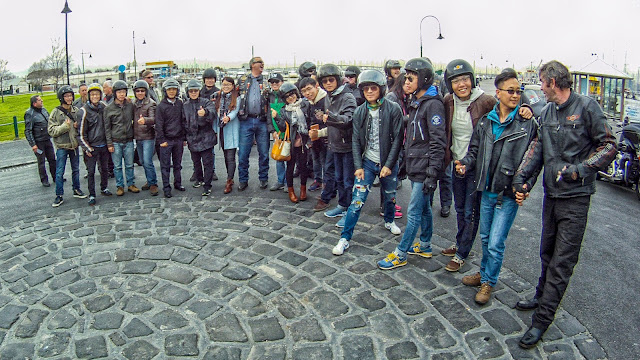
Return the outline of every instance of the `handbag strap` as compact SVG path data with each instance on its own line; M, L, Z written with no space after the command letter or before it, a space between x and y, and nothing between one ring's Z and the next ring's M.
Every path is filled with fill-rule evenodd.
M290 140L290 135L289 124L287 123L285 123L286 125L285 135L284 140Z

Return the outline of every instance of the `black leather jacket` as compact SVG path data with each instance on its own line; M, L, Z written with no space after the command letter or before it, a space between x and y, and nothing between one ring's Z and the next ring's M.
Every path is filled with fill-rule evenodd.
M571 92L569 99L561 105L550 102L543 108L540 119L540 127L537 139L532 142L514 178L514 184L523 184L538 173L544 164L543 182L546 196L554 198L567 198L588 195L595 193L595 182L597 171L605 169L616 156L616 140L608 123L600 107L593 99ZM579 176L578 180L562 179L556 181L558 174L564 166L577 165Z
M189 150L198 152L213 148L217 143L217 137L213 127L214 121L218 121L217 113L215 109L215 105L211 100L200 97L195 100L189 99L184 104L184 112L186 136ZM200 116L196 113L202 107L205 111L205 116Z
M328 128L328 133L329 149L335 153L345 153L352 152L352 116L356 106L356 100L350 92L344 90L345 85L343 85L332 92L325 97L325 114L329 115L326 124Z
M399 105L391 101L385 100L381 105L379 109L379 138L380 164L392 170L398 160L398 157L402 147L403 139L403 118L402 111ZM352 147L355 169L362 169L363 158L366 151L371 129L371 124L372 118L366 104L361 104L355 111L353 117L353 128Z
M240 101L238 117L242 121L246 120L250 116L254 116L260 119L260 121L266 121L268 117L267 116L267 110L268 106L267 99L263 96L264 84L264 77L262 74L257 77L258 86L260 87L260 114L249 114L247 109L247 105L250 86L252 82L252 76L253 75L249 74L240 79L238 86L240 90Z
M176 98L174 103L169 102L165 97L156 108L155 127L157 143L161 144L170 140L176 141L174 140L186 141L186 137L184 127L184 121L183 104L182 100Z
M48 132L48 128L49 114L45 108L41 108L41 112L31 107L24 113L25 128L24 132L27 140L32 147L36 145L36 142L45 141L49 140L50 136Z
M104 103L99 102L97 106L90 103L85 104L82 108L79 109L75 116L76 117L76 121L79 125L78 131L79 143L82 147L84 151L93 151L93 147L106 145L105 126L104 128L103 112L105 107Z
M512 183L514 175L531 141L536 138L538 127L534 118L527 120L517 114L503 131L499 139L495 140L492 128L492 122L485 114L475 126L466 156L460 160L461 164L466 166L467 171L475 170L475 179L476 191L489 191L513 198ZM537 173L528 180L527 187L531 188L537 179ZM490 174L490 183L487 185L487 178Z
M129 98L125 98L124 104L118 104L114 101L105 107L104 114L104 119L107 142L107 146L112 146L113 142L126 143L133 141L134 137L133 123L134 113L134 106Z

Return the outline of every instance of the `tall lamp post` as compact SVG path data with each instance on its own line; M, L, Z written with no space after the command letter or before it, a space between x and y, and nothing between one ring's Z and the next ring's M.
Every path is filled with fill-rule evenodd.
M135 33L135 31L133 31L133 47L134 65L134 75L137 79L137 67L136 52ZM144 38L142 44L146 44L146 40Z
M420 22L420 57L424 56L423 55L422 35L422 22L427 18L433 18L438 22L439 32L439 36L436 38L439 40L445 39L444 38L441 33L441 26L438 18L432 15L428 15L424 17L423 17Z
M68 46L68 13L70 13L73 11L69 8L67 0L65 0L65 5L61 13L65 14L65 43L66 61L67 85L70 85L69 74L69 67Z
M92 58L92 56L90 52L86 53L83 52L83 49L81 53L82 57L82 67L83 77L83 81L86 85L86 75L84 61L84 55L87 54L89 55L89 58Z

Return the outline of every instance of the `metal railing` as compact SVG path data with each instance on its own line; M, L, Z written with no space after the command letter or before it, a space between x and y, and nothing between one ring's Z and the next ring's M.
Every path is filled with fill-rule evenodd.
M19 135L18 124L20 123L24 123L24 121L19 121L17 120L17 116L13 116L13 122L11 123L0 124L0 126L8 126L13 125L14 129L14 133L15 137L14 140L18 140L19 139Z

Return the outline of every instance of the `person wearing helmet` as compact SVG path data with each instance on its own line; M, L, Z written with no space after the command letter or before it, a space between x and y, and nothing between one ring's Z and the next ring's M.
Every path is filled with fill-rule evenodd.
M213 122L218 120L217 114L215 110L215 105L208 99L200 97L201 84L197 79L192 79L187 82L188 99L184 104L185 127L188 146L195 169L196 181L193 186L194 188L203 187L203 191L202 196L209 196L211 193L213 170L213 149L217 142L217 137L213 127Z
M155 90L154 81L154 75L152 71L148 70L144 70L141 74L141 80L143 80L147 83L149 87L147 96L151 99L157 104L159 100L158 96Z
M80 108L76 114L76 122L80 124L78 131L79 143L83 150L84 154L84 161L87 169L87 173L89 197L89 205L94 206L96 202L95 176L96 164L100 173L100 187L102 195L111 196L112 194L107 187L109 175L108 172L108 160L110 156L107 146L104 123L103 113L106 106L102 101L102 90L100 84L93 83L88 86L88 92L89 100L84 106Z
M267 123L268 111L268 106L262 93L264 89L264 79L262 73L264 66L264 62L261 57L252 57L249 63L251 70L250 74L246 75L240 86L241 98L239 110L239 117L241 121L240 132L240 141L238 155L238 175L239 181L238 190L243 191L248 187L249 173L249 158L254 141L254 139L257 146L259 156L258 161L259 168L258 175L261 189L266 189L268 185L269 159L269 129L270 125Z
M222 80L222 90L214 95L214 102L219 122L219 142L223 151L227 173L227 179L225 187L223 191L226 194L232 192L236 167L236 154L239 144L239 133L240 125L237 116L238 112L239 94L232 77L224 77Z
M385 100L386 80L384 74L377 70L365 70L358 77L358 87L367 103L357 107L353 115L353 136L352 149L355 172L355 182L352 192L352 201L344 217L345 223L340 239L332 251L334 255L341 255L348 247L356 224L360 216L360 212L366 201L374 179L379 176L381 180L381 186L384 191L384 213L385 228L395 235L399 235L401 231L394 222L396 183L398 168L398 156L402 147L403 135L403 128L402 111L396 103Z
M411 196L407 212L407 224L402 239L394 251L384 259L378 262L378 267L382 269L392 269L407 264L407 255L412 254L431 259L432 254L431 243L433 221L430 204L430 200L436 187L437 174L442 170L446 143L446 135L444 121L444 107L442 99L433 83L434 72L430 62L422 58L416 58L408 61L405 65L405 91L410 97L408 104L409 121L406 132L405 154L407 175L411 183ZM419 230L421 231L419 242L413 242Z
M268 81L269 87L264 90L263 96L270 109L275 109L278 113L285 105L285 100L280 92L280 88L285 80L280 73L271 73ZM286 171L285 162L281 161L276 161L276 167L277 181L270 189L270 191L275 191L284 189L286 180ZM283 139L285 134L284 129L279 128L274 117L270 115L271 122L270 123L269 130L273 129L272 136L274 139L279 138Z
M180 86L177 80L172 78L165 80L162 87L163 93L163 98L156 108L155 127L156 135L156 140L159 144L159 151L158 155L161 166L161 173L163 184L163 191L165 198L172 198L170 176L172 168L174 180L173 184L175 189L181 191L186 191L185 187L182 185L181 166L184 148L186 145L186 134L184 128L184 122L183 103L179 96L179 92Z
M385 74L387 78L387 86L389 89L392 88L395 83L395 79L400 75L402 67L398 60L386 60L384 67Z
M473 131L482 116L492 110L496 103L496 99L475 86L473 67L466 61L461 59L455 59L448 64L445 71L445 81L450 93L444 99L446 115L447 145L445 156L445 167L453 161L461 160L466 155ZM452 186L455 208L457 215L457 225L456 244L441 251L443 255L453 257L444 269L451 272L457 272L465 261L472 247L479 224L479 216L480 200L475 189L475 172L471 169L463 175L457 174L452 175ZM523 106L519 111L527 111Z
M335 226L343 227L346 210L350 204L354 178L354 164L352 148L352 116L356 106L355 97L347 90L341 80L341 71L339 67L333 64L325 64L318 70L318 79L322 87L328 94L324 112L316 112L315 116L327 126L328 146L333 155L337 187L339 198L336 208L326 211L324 215L331 218L342 217Z
M216 71L212 68L208 68L203 72L202 79L203 85L200 92L200 96L209 100L213 100L216 93L220 91L220 89L216 87L217 75ZM213 149L213 171L212 180L217 182L218 178L215 169L215 146ZM216 120L214 123L214 130L217 134L219 131L219 125ZM195 175L195 168L194 170L194 177Z
M135 186L135 180L133 167L134 159L134 131L133 127L134 117L134 106L131 100L127 97L128 87L127 83L122 80L114 81L113 88L115 95L114 101L105 107L104 114L105 130L108 148L114 163L114 170L117 188L116 195L123 196L125 183L122 168L124 163L127 188L129 192L138 193L141 191Z
M300 66L299 65L298 72L300 76L298 80L296 81L294 85L299 89L301 89L301 81L306 78L312 78L316 79L317 78L317 74L316 65L313 63L308 61L304 61Z
M347 85L347 89L353 94L356 100L356 104L359 106L365 102L365 100L360 89L358 88L357 79L361 72L358 66L353 65L347 67L344 73L344 77L343 82Z
M279 112L271 108L271 114L280 129L285 129L288 125L292 144L291 153L291 157L286 166L286 179L289 198L291 202L306 201L307 197L306 192L306 183L308 178L307 159L307 155L310 144L310 140L308 134L311 122L308 116L309 103L306 99L302 98L296 86L291 83L287 82L280 87L280 92L287 105ZM296 165L300 171L300 198L296 195L293 187L294 169Z
M153 157L156 145L155 143L156 136L154 127L155 123L156 102L149 97L150 91L148 83L143 80L139 80L134 83L134 93L135 97L134 104L134 137L136 141L136 149L140 160L145 171L146 184L142 186L142 190L150 190L150 193L153 197L158 195L157 177L155 168L153 162Z
M77 129L78 125L75 119L75 115L78 109L72 105L74 98L74 93L71 87L67 85L64 85L58 89L57 94L58 99L61 105L55 108L50 115L47 128L49 135L53 138L53 142L56 148L56 197L52 205L54 207L58 207L63 203L64 185L64 175L67 159L68 157L72 170L72 179L73 195L77 198L86 198L86 195L80 190L79 169L79 155L77 151L78 144L77 137Z
M55 182L56 165L54 148L51 142L51 137L47 130L49 117L49 113L43 106L42 98L38 95L33 95L30 99L30 107L25 111L24 118L25 127L24 134L35 155L36 155L41 183L44 187L51 187L47 176L45 160L48 164L51 177Z
M88 85L83 83L79 87L78 91L79 91L80 98L74 100L73 105L74 106L79 109L83 106L89 101L88 96Z

